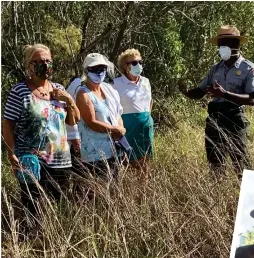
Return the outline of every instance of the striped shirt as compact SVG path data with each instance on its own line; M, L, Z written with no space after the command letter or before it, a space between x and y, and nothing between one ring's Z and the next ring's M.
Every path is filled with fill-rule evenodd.
M18 157L22 155L32 153L37 154L41 161L46 165L53 168L58 168L71 167L71 160L66 130L65 119L67 115L66 106L65 102L54 100L44 100L34 95L25 83L21 82L13 86L10 91L5 108L4 118L10 120L15 121L16 123L14 134L15 142L15 153ZM63 90L65 90L63 86L56 83L52 83L53 88L57 88Z

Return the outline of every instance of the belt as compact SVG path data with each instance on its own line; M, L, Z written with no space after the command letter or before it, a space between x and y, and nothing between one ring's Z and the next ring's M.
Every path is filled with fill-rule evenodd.
M244 111L243 107L237 107L239 108L234 108L226 110L217 110L212 112L208 112L210 116L211 115L220 114L227 116L225 115L235 115L240 113L244 113Z
M230 112L233 111L231 112L235 111L244 112L244 106L239 106L241 107L229 109Z
M227 115L238 114L236 113L244 112L243 106L240 106L236 104L229 102L210 102L208 105L208 113L210 114L219 113Z
M234 109L236 110L221 111L217 111L209 113L209 115L214 114L222 114L229 115L233 115L241 113L243 113L243 111L239 109Z

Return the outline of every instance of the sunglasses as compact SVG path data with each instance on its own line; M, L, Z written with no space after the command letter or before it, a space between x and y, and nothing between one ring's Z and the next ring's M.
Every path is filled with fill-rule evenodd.
M34 64L43 64L45 63L49 64L53 64L53 61L49 59L45 60L33 60L29 63Z
M105 66L97 66L93 67L87 67L87 70L90 72L98 74L107 70L107 67Z
M143 60L136 60L132 61L126 63L128 64L132 64L130 65L136 66L138 64L142 65L143 64Z

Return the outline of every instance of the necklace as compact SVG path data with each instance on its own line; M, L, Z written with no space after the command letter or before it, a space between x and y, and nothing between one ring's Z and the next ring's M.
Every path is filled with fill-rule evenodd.
M45 97L49 95L49 83L47 83L47 90L46 91L42 91L38 89L40 88L36 88L36 89L40 94L42 97Z

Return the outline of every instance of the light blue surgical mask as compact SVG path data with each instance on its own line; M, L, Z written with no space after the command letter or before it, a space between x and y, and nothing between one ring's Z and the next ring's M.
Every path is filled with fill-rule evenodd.
M106 75L106 71L102 72L98 74L90 72L89 71L87 75L89 79L93 82L97 84L99 84L104 81Z
M134 76L140 76L141 72L142 74L143 68L141 64L138 64L134 66L132 64L131 67L130 73Z

